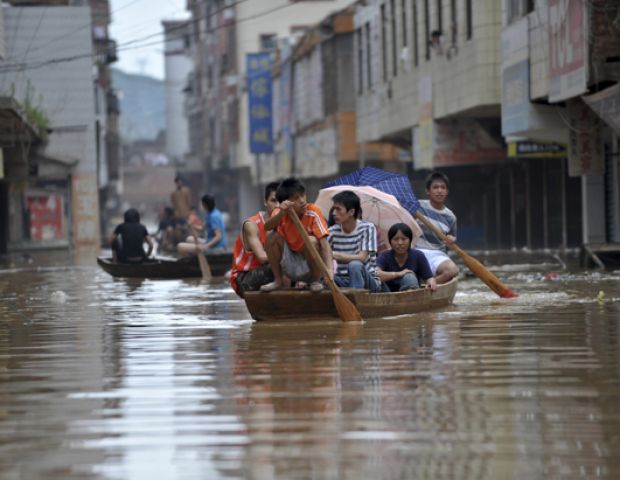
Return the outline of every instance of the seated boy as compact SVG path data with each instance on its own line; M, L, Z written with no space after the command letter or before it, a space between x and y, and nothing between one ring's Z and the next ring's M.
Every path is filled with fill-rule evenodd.
M152 253L153 247L153 241L149 235L145 226L140 223L140 217L139 213L136 209L130 208L124 214L124 223L118 225L114 231L110 238L110 242L113 254L113 261L123 263L141 263ZM149 245L148 250L145 255L143 245L144 241Z
M337 264L337 269L334 279L337 286L365 289L375 292L381 291L381 283L376 274L377 233L375 225L359 219L362 213L359 198L354 192L346 190L336 194L332 199L333 205L331 210L335 224L330 227L328 239L333 252L333 257Z
M234 243L232 268L230 274L230 284L234 291L241 297L248 291L256 291L262 286L274 280L273 274L270 267L264 246L266 239L265 223L271 216L278 203L276 197L276 192L279 182L270 182L265 189L264 198L265 212L261 211L245 220L242 225L241 230Z
M418 219L418 223L422 230L422 236L417 240L416 248L424 253L438 284L446 283L459 274L458 266L451 260L446 251L446 245L456 243L457 220L455 214L444 204L449 192L449 184L448 177L440 172L433 172L426 178L426 191L429 200L420 200L420 207L419 212L427 218L438 228L443 232L446 238L445 243L437 237Z
M281 182L276 194L280 206L265 224L265 229L269 231L276 230L269 233L266 240L265 247L271 268L274 275L274 281L262 286L261 291L267 292L283 288L283 275L287 276L292 282L310 282L310 290L317 293L323 289L323 285L320 281L322 273L321 268L313 263L310 255L307 251L302 237L298 231L294 222L289 216L289 211L293 211L299 218L309 236L313 246L317 248L325 264L329 277L333 278L332 252L327 239L328 235L328 227L319 207L311 203L307 203L304 185L297 178L291 177Z

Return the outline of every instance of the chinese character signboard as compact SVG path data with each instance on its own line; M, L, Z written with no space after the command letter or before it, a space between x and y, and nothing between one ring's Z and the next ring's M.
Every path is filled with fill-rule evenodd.
M28 193L25 198L26 207L29 213L30 225L30 238L34 241L60 240L65 238L63 197L58 194L40 194Z
M419 126L414 127L413 134L414 143L413 148L413 157L415 169L433 168L433 130L434 124L433 117L432 94L432 76L426 75L419 78L418 85L419 121Z
M567 153L566 147L565 145L552 142L547 142L523 140L521 141L510 142L508 145L508 158L567 158Z
M74 235L74 241L76 248L98 245L99 241L99 211L97 181L96 176L92 175L81 175L72 177L72 204Z
M585 175L600 175L604 174L603 142L601 134L601 128L597 119L593 111L580 99L573 99L567 102L567 108L570 126L569 135L568 157L569 161L569 176L575 177Z
M250 152L256 154L273 152L272 117L272 62L270 53L254 53L246 55L246 64L249 112L249 134Z
M556 102L580 95L587 90L587 48L586 15L585 0L548 0L549 36L549 102Z

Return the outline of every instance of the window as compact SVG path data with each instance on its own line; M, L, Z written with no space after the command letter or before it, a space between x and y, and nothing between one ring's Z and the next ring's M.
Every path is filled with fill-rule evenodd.
M429 4L429 0L424 0L424 35L425 55L426 61L430 60L430 19ZM472 1L468 0L466 1Z
M366 48L365 46L366 54L366 59L367 81L367 87L370 89L372 86L372 75L371 52L371 33L370 22L365 23L365 32Z
M506 0L506 20L508 25L522 18L529 13L533 11L534 7L534 0Z
M407 6L406 4L407 0L401 0L401 18L402 24L401 22L402 36L402 46L406 48L408 44L407 29Z
M472 4L472 0L465 0L466 20L466 37L467 39L471 39L473 35L473 31Z
M387 81L388 75L387 57L387 53L386 24L386 19L385 4L382 4L380 8L381 16L381 34L382 56L382 64L383 82Z
M277 47L277 38L276 34L260 34L260 51L274 51Z
M358 94L363 94L363 75L364 71L363 54L363 40L362 29L358 28L356 31L357 53L358 75Z
M413 27L412 31L413 41L413 58L414 66L418 66L419 61L418 54L418 17L417 0L412 0L412 19Z
M398 70L398 55L397 34L397 30L396 7L395 0L390 0L391 27L392 47L392 57L393 77L397 76Z

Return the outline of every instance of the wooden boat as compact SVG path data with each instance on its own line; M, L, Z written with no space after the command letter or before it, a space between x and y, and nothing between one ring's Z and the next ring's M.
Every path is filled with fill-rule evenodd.
M309 319L339 319L330 291L326 289L320 293L287 289L268 293L256 292L246 292L244 298L251 316L256 320L268 320L275 321ZM366 290L354 289L342 289L343 293L356 305L363 319L367 319L409 314L439 308L451 304L456 293L458 281L456 278L445 284L439 285L436 291L432 292L428 289L421 289L390 293L370 293Z
M155 257L139 264L121 263L117 263L113 262L111 257L97 257L97 263L102 269L114 277L137 278L176 278L201 277L201 272L197 257L190 257L178 259L159 257ZM210 254L206 255L213 276L222 276L231 268L232 262L232 252L223 252L222 253Z

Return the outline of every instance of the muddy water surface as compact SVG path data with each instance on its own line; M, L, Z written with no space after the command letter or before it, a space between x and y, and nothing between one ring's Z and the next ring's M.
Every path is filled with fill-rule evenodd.
M44 267L37 262L17 261L0 268L0 479L65 479L364 478L529 478L620 478L620 350L618 345L620 276L614 274L562 273L547 279L539 270L502 272L502 279L522 295L515 300L500 300L475 279L461 281L454 306L439 311L354 325L331 322L255 323L224 281L205 286L197 280L115 280L92 265L72 266L70 261Z

